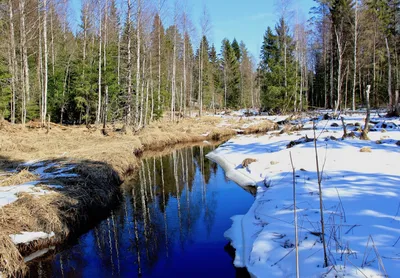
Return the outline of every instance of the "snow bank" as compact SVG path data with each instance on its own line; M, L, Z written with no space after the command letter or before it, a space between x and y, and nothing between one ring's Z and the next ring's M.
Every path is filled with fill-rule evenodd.
M380 277L387 274L394 278L400 271L400 174L398 170L400 147L395 144L400 138L400 130L393 129L383 133L379 131L369 133L370 142L356 139L340 140L342 133L341 120L322 120L317 123L317 143L320 167L323 171L322 181L325 225L325 238L327 243L329 267L323 268L323 250L320 235L321 230L318 187L314 146L314 142L305 142L286 149L287 144L304 136L313 137L312 123L306 123L311 129L277 136L270 133L263 136L239 136L230 140L206 156L220 165L225 171L227 177L241 185L258 185L257 195L254 203L246 214L232 217L233 225L225 234L236 250L235 267L246 267L254 277L295 277L295 256L294 245L295 241L293 207L293 183L289 152L292 154L296 171L296 196L298 221L300 277ZM365 115L344 116L346 124L352 123L355 129L362 125ZM253 158L258 160L245 169L240 165L245 158ZM372 151L368 153L359 152L362 147L369 147ZM398 125L399 119L389 120ZM377 118L376 121L382 122L386 119ZM330 127L333 122L339 126Z
M11 234L10 236L14 244L26 244L36 240L43 239L48 239L56 235L52 231L50 234L43 232L22 232L19 234Z

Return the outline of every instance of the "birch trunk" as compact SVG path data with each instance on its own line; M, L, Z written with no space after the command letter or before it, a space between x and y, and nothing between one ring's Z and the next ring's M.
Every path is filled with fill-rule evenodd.
M47 33L47 0L43 0L44 11L43 26L43 33L44 53L44 85L43 83L44 89L44 99L42 100L43 106L43 126L45 123L47 112L47 103L48 83L48 54Z
M11 85L12 92L11 105L11 123L15 125L16 107L16 85L17 63L16 53L15 42L15 35L14 26L13 11L12 0L8 0L9 6L9 14L10 36L10 51L11 55L10 60Z
M387 52L388 66L388 90L389 104L389 108L391 112L393 109L393 101L392 97L391 78L391 58L390 50L389 46L388 39L389 38L385 37L386 48Z
M101 93L102 73L102 25L102 11L101 4L100 0L98 0L99 10L99 40L98 65L98 99L96 115L96 124L100 124L101 104Z
M341 80L343 55L342 50L341 39L337 31L335 30L337 44L338 50L338 67L337 86L337 100L335 108L334 115L336 115L338 110L340 106L341 98L341 84L342 80Z
M357 32L358 24L358 0L356 0L355 9L355 18L354 37L354 65L353 82L352 101L352 110L354 111L356 106L355 101L355 91L356 87L357 67L357 48L358 30ZM347 90L347 85L346 87L346 92Z
M174 40L173 53L172 78L172 82L171 86L172 90L171 95L171 121L174 121L175 119L175 107L176 89L176 38L177 34L176 25L175 23Z
M137 28L136 32L137 42L137 62L136 83L136 95L135 116L135 120L136 124L138 124L139 110L139 100L140 80L140 47L141 41L140 43L141 37L140 38L141 18L141 0L137 0ZM138 129L141 126L137 126Z
M23 80L22 85L23 89L22 94L22 111L21 120L23 125L25 125L26 119L26 97L30 94L29 73L28 59L27 50L26 38L25 15L25 0L19 0L20 20L20 33L21 41L22 63L22 72L21 76Z
M160 114L161 106L161 17L160 13L161 11L161 0L159 0L158 5L158 13L159 17L158 28L158 97L158 111Z
M127 126L131 124L132 118L131 120L132 106L131 108L132 100L132 64L131 43L131 0L127 0L127 18L128 26L127 35L128 39L127 48L128 55L127 59L128 73L128 79L127 106L127 112L125 125Z

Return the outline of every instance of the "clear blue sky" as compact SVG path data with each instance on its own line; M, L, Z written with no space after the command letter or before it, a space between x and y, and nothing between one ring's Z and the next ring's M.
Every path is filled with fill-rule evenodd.
M275 0L187 0L189 8L192 18L198 29L200 29L199 24L204 4L205 4L210 15L211 27L209 35L211 41L215 43L218 52L220 47L222 39L227 38L231 41L234 37L239 41L243 40L250 52L258 59L260 47L261 47L263 36L268 26L274 27L279 17L279 10ZM309 17L309 11L316 3L312 0L293 0L292 5L293 13L291 18L294 22L296 17L300 20L307 20Z
M210 31L207 35L210 41L215 44L218 53L220 49L221 42L224 38L228 38L231 42L235 37L239 42L243 40L251 54L258 60L263 36L268 26L274 27L279 17L279 10L276 4L277 0L181 0L179 6L185 6L186 2L187 11L196 29L196 38L201 34L200 21L204 5L206 6L210 17L211 26ZM292 21L309 19L309 9L315 5L314 0L292 0ZM73 30L78 26L81 4L81 0L70 0L72 12L70 20ZM166 12L163 21L167 24L172 21L173 7L175 0L168 0L164 9ZM119 0L118 2L126 3L126 0ZM152 0L157 3L159 0Z

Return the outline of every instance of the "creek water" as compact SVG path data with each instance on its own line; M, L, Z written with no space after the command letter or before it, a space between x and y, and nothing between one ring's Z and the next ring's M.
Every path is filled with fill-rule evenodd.
M184 277L244 277L249 276L244 269L236 269L233 265L233 251L223 233L231 226L230 216L246 213L254 201L254 197L232 181L226 179L222 168L205 158L206 154L215 147L191 147L173 151L171 154L142 160L142 166L136 175L122 185L123 197L119 206L113 210L108 218L100 222L96 226L53 254L30 263L29 277L38 277Z

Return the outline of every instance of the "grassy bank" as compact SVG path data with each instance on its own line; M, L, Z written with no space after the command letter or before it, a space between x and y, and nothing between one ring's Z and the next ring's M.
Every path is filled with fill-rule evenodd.
M36 166L21 166L24 162L33 160L40 161L42 165L49 165L47 172L57 172L57 169L70 168L67 172L79 175L71 177L57 177L43 180L37 186L46 188L46 184L61 185L48 189L52 193L39 196L21 193L16 201L0 208L0 271L7 276L21 274L26 271L24 256L44 247L60 243L95 215L100 210L106 210L119 196L119 186L127 175L139 166L137 155L159 151L177 144L201 142L208 140L218 140L240 133L253 133L264 132L275 128L274 124L265 120L259 121L243 118L225 119L213 117L204 117L200 119L184 119L178 123L163 121L153 123L135 134L118 132L119 126L107 127L106 137L100 129L77 126L66 127L52 124L49 131L39 128L33 123L24 128L17 125L13 126L5 122L0 123L0 169L18 169L14 175L0 175L0 186L18 184L42 178L23 171L27 167L30 172L34 172ZM43 231L47 233L54 232L56 236L49 239L16 245L11 241L10 234L16 234L23 231Z

